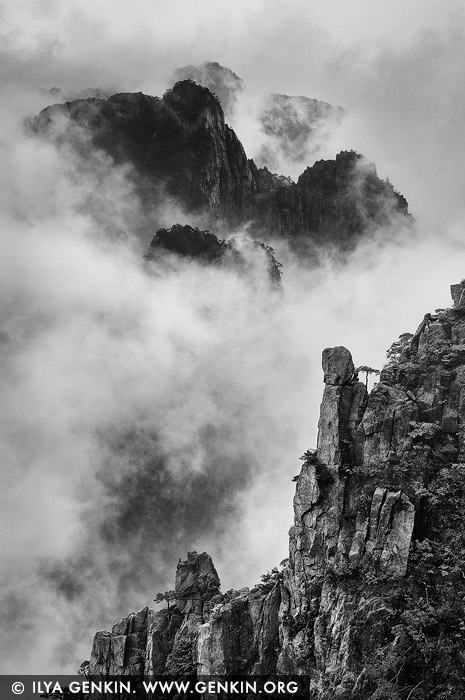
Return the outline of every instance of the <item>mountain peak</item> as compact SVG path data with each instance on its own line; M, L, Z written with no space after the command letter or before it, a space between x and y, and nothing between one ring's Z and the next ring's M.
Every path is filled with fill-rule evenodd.
M198 66L188 65L177 69L174 74L174 80L184 80L189 79L207 88L218 97L226 113L230 113L233 109L238 95L244 90L244 82L230 69L221 65L217 62L206 62Z
M221 114L221 118L224 118L223 110L219 100L207 87L203 87L192 80L188 79L176 82L174 86L166 91L163 97L164 102L182 117L191 121L197 120L204 110L209 109L217 111Z

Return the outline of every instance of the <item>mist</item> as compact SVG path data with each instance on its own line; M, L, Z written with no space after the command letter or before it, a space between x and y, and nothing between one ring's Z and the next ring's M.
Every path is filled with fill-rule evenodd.
M326 3L324 8L296 2L283 6L272 2L206 3L196 15L185 2L138 3L138 12L103 1L59 8L54 0L2 6L2 114L4 129L0 146L2 273L0 344L1 362L1 549L4 565L0 580L0 595L6 615L2 632L2 672L72 672L89 656L93 633L133 610L150 604L158 591L172 588L176 562L190 550L210 552L225 589L256 584L261 574L287 556L287 533L292 521L293 476L300 470L299 455L314 445L322 390L321 350L341 343L351 349L355 363L381 368L387 347L404 331L414 332L425 312L449 305L449 285L463 278L461 138L462 118L460 41L463 18L457 8L453 32L450 16L437 21L440 4L413 2L407 11L422 24L410 29L398 2L385 7L382 22L367 5L348 17L343 3ZM85 133L76 134L86 158L67 145L60 147L26 136L21 121L53 101L43 90L56 86L71 93L91 87L162 93L176 67L216 59L242 76L252 96L267 91L306 95L344 106L349 117L317 147L318 154L332 158L341 147L361 150L411 203L417 223L413 228L375 232L343 260L330 250L320 251L320 266L309 267L280 242L275 255L284 265L282 294L270 291L264 259L251 256L252 275L247 279L231 269L176 262L148 265L140 232L156 226L141 206L130 167L117 167L101 152L90 155ZM250 157L258 146L253 112L241 111L234 126ZM165 201L156 223L192 223L175 203ZM455 67L451 79L444 80L449 65Z

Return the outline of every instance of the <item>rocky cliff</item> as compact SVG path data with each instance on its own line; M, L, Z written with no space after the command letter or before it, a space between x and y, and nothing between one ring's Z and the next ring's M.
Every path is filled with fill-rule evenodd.
M390 348L388 363L370 393L358 377L349 350L340 346L323 351L324 391L321 408L317 449L305 452L294 499L294 524L290 531L290 558L268 574L256 588L220 594L218 577L208 554L191 553L177 568L173 607L156 612L147 608L118 622L111 633L97 632L90 662L91 674L132 673L266 674L271 673L305 675L311 698L370 698L377 699L460 698L465 690L463 667L465 656L465 463L465 282L452 287L454 307L426 315L415 334L405 334Z
M353 246L360 236L379 226L388 225L397 213L407 222L407 202L388 182L378 179L375 167L355 152L341 152L335 160L319 161L305 170L296 183L285 177L271 173L267 168L259 168L247 157L235 132L226 124L220 102L209 90L187 79L177 83L160 98L138 94L118 94L106 99L83 99L47 107L29 124L33 134L54 139L59 144L73 145L84 158L90 142L93 149L103 149L115 163L130 162L143 202L152 210L168 197L182 207L188 217L202 217L213 230L227 231L247 224L251 233L268 242L277 237L300 243L329 243L343 247Z

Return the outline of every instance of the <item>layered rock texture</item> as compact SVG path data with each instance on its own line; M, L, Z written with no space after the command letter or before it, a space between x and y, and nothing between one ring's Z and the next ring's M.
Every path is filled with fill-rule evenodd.
M101 149L116 163L130 163L140 196L150 210L168 199L186 212L186 218L199 217L213 230L229 231L246 224L251 234L267 241L277 237L288 239L297 245L330 243L344 248L354 245L360 236L376 227L389 225L398 214L407 223L407 202L389 183L378 178L375 167L354 151L341 152L334 160L320 161L305 170L296 183L285 177L274 174L265 167L259 168L248 158L236 134L225 122L223 110L218 99L207 89L188 79L177 83L160 98L128 93L114 95L107 99L82 99L45 108L29 125L34 134L54 139L58 143L73 144L82 158L89 149Z
M465 452L465 307L462 301L465 283L451 287L455 307L426 315L415 334L404 334L389 352L389 361L371 392L358 380L350 352L342 346L323 351L324 387L317 448L305 453L294 500L294 524L290 531L290 558L265 576L256 588L220 594L218 576L208 555L192 553L177 566L175 600L170 609L156 611L145 609L117 623L111 632L96 633L90 666L91 673L106 675L110 673L293 674L306 676L310 698L409 698L461 698L464 692L465 620L465 465L461 461Z

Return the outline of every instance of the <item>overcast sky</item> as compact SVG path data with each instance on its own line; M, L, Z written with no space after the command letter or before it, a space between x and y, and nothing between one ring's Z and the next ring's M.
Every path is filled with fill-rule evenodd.
M0 4L2 261L2 339L5 363L2 375L2 411L8 416L0 435L4 467L1 511L4 554L10 565L0 588L9 609L5 670L71 670L89 654L92 632L133 609L151 603L156 586L172 587L172 564L190 548L209 548L225 587L249 585L286 555L293 486L299 455L314 444L322 386L320 359L324 346L344 344L353 351L355 363L381 367L387 347L404 331L414 332L424 313L449 304L449 285L465 277L464 248L465 15L460 2L421 0L308 1L138 0L20 0ZM113 170L97 156L90 170L46 144L31 144L20 131L21 117L36 113L51 101L41 90L58 87L69 94L90 87L163 94L176 67L215 60L237 72L251 91L301 94L343 106L349 117L327 145L327 158L348 147L364 153L407 199L418 225L394 242L381 245L382 235L359 248L341 267L329 258L319 272L310 274L289 257L284 273L284 297L270 310L266 291L243 290L233 275L220 279L187 269L158 280L148 279L139 262L141 251L109 242L108 230L141 216L125 169ZM179 479L178 464L184 464L190 479L221 462L232 500L220 500L211 533L193 532L191 541L150 521L137 544L145 554L155 551L154 560L130 582L124 578L138 560L134 538L118 546L101 528L108 521L126 523L119 483L128 477L124 451L108 446L115 427L134 438L141 455L149 446L151 425L168 459L168 473ZM236 130L251 155L254 143L239 119ZM122 573L117 585L109 579L116 556ZM182 551L164 552L163 541ZM228 469L236 470L237 480L226 478Z

